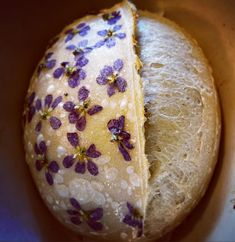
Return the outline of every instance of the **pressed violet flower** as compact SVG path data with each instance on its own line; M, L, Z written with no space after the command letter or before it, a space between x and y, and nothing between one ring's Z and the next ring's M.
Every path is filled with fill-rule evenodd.
M113 119L108 122L107 126L112 135L111 142L116 142L118 145L119 150L123 156L123 158L127 161L131 161L131 157L128 151L129 148L129 150L134 148L134 147L130 142L131 135L126 131L124 130L125 122L125 118L123 115L118 118L119 119Z
M74 38L74 36L78 34L83 37L83 36L87 35L88 31L89 33L90 27L90 26L85 23L81 23L79 24L74 28L69 29L65 32L66 36L65 41L66 43Z
M74 168L76 173L84 174L86 170L87 169L90 174L94 176L98 175L99 172L98 167L92 160L91 158L96 158L100 157L101 153L100 152L96 150L96 146L92 143L86 150L86 148L79 145L79 138L77 133L67 133L67 138L69 142L74 148L74 153L65 157L63 160L63 164L65 168L69 168L73 166L75 164Z
M75 124L77 129L80 131L82 131L85 129L86 125L86 116L87 114L91 116L103 110L103 107L99 105L90 105L89 92L89 90L84 87L84 86L80 88L78 92L78 101L80 102L76 103L76 104L70 101L68 101L65 103L64 103L63 107L69 114L68 118L70 123Z
M62 62L60 67L55 70L53 74L54 78L58 79L59 78L63 75L66 75L68 78L68 85L72 88L73 88L77 87L80 83L80 81L85 79L86 77L86 72L82 69L80 68L82 64L83 67L85 63L87 64L86 60L84 60L83 55L76 63L76 65L72 65L68 63L70 62Z
M36 109L34 105L33 104L34 100L36 95L35 92L32 92L26 99L25 104L23 116L23 120L24 124L24 126L26 122L30 123L32 120L32 119L36 112Z
M96 33L100 36L104 38L103 39L99 41L95 44L95 48L99 48L105 45L106 47L110 48L115 46L116 44L116 40L114 39L124 39L126 36L126 34L122 32L118 31L122 29L122 25L116 25L111 28L112 29L107 29L99 31Z
M59 104L62 100L62 96L59 96L53 100L53 96L51 95L47 95L44 100L44 102L40 99L38 98L35 102L35 106L36 110L40 115L40 119L38 123L36 125L35 130L38 132L40 132L42 125L42 121L44 120L48 120L50 123L51 127L55 130L61 127L61 121L56 117L52 115L52 114L54 110Z
M75 55L75 60L76 60L81 57L84 56L89 53L93 50L93 47L89 47L88 44L88 40L84 40L80 41L77 45L72 44L67 46L66 47L67 50L73 51L74 57Z
M137 237L141 237L141 236L143 232L143 217L136 208L134 208L128 201L127 204L128 212L125 216L123 220L123 224L124 223L128 225L137 229L138 230Z
M51 58L53 54L53 52L50 52L46 54L44 58L44 61L43 62L39 64L37 71L37 74L40 75L40 73L43 71L41 70L49 69L53 69L56 64L56 60L55 59L51 59Z
M121 18L121 16L120 11L113 11L115 12L104 14L103 13L102 17L105 22L106 20L108 24L111 25L116 24L118 20L119 21Z
M57 173L59 170L59 166L57 162L55 161L49 161L47 157L47 147L45 141L41 141L39 144L35 143L34 148L35 153L37 157L36 159L35 166L37 171L42 171L42 169L45 173L45 178L49 185L53 185L54 181L53 178L53 174Z
M121 70L122 70L123 66L124 65L122 60L121 59L117 59L114 63L113 66L104 66L104 68L100 71L100 75L98 76L96 80L99 85L106 85L108 86L107 93L110 97L111 96L116 93L115 92L116 88L119 92L125 92L127 85L127 83L125 79L119 75Z
M81 223L86 222L88 226L92 229L96 231L98 231L102 230L103 226L101 222L98 220L101 220L103 216L103 208L101 208L99 207L92 210L84 210L79 203L75 198L70 198L70 204L72 205L72 209L68 209L67 212L70 216L70 220L73 224L78 225L83 224Z

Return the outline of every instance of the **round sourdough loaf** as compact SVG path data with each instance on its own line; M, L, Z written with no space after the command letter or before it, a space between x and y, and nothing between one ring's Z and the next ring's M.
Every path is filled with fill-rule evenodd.
M29 88L24 111L24 137L27 162L38 189L45 203L56 218L69 228L86 237L90 237L96 241L150 241L158 238L179 224L198 202L203 195L210 179L216 162L219 141L220 127L219 107L211 71L205 58L195 41L176 25L167 19L145 12L137 13L135 7L125 0L111 9L103 10L100 14L79 19L64 29L51 43L33 75Z

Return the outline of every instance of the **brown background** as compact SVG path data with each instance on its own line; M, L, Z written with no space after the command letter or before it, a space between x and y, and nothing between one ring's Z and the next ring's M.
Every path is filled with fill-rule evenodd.
M47 210L36 191L24 160L21 138L21 116L23 101L29 80L36 65L42 56L48 41L59 32L65 25L89 12L93 12L99 9L110 6L117 1L94 0L38 1L6 1L0 0L0 68L1 74L0 85L0 202L0 241L28 241L32 242L41 241L49 242L56 241L77 241L78 237L60 225ZM153 0L135 1L140 8L155 11L164 10L165 15L186 28L197 40L203 49L213 68L222 108L223 130L219 161L212 182L206 195L194 211L179 228L162 240L167 241L196 242L207 241L235 241L235 210L233 210L233 201L235 205L235 155L235 99L235 1L231 0L220 1L216 0L169 0L161 1Z

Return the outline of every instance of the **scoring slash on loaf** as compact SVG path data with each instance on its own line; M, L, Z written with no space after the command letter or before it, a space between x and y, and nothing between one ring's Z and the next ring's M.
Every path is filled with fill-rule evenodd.
M103 241L141 241L157 239L180 223L198 202L204 193L213 171L216 161L220 130L218 102L211 71L199 47L183 30L165 18L145 12L139 12L139 17L134 6L125 1L95 16L87 16L74 22L63 30L61 34L52 41L31 80L24 111L24 134L26 159L38 189L45 203L58 220L66 226L82 235Z

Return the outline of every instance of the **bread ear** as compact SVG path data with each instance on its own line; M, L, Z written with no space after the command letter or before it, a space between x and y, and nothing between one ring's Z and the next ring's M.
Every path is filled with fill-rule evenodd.
M146 151L150 164L151 176L149 182L150 191L146 213L145 228L146 236L154 238L161 236L179 224L182 220L195 206L204 194L213 172L217 157L220 134L220 114L218 100L214 82L209 65L197 43L183 30L171 21L157 15L146 12L140 12L138 28L140 51L140 56L143 66L141 71L144 87L145 105L147 110L148 118L145 131L146 141Z

